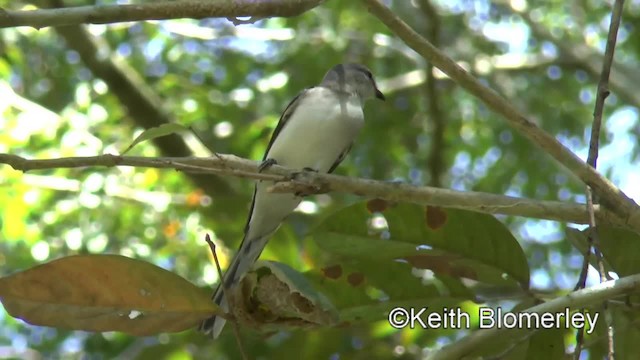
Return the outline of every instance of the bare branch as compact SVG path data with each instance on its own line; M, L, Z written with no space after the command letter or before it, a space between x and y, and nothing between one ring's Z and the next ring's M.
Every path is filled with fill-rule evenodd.
M108 154L91 157L75 157L39 160L30 160L11 154L0 154L0 163L8 164L17 170L26 171L45 169L63 168L133 166L137 167L170 168L187 172L192 172L285 182L288 186L286 190L292 192L307 191L311 188L318 188L327 191L349 193L370 198L379 198L394 202L401 202L464 209L483 213L519 216L583 224L588 223L588 215L584 204L568 203L553 201L542 201L478 192L466 192L430 187L419 187L405 184L353 178L329 174L306 172L304 177L295 176L299 171L275 165L261 173L257 171L259 163L232 155L221 154L208 158L185 157L181 158L154 158L112 155ZM640 223L630 223L627 218L620 218L603 207L595 206L595 214L599 222L630 228L640 232ZM281 191L283 187L275 186L274 191Z
M378 0L362 0L373 14L379 18L382 22L407 44L427 60L439 68L461 86L484 102L488 107L505 118L511 126L535 144L540 150L549 154L573 174L587 184L591 186L600 197L603 204L610 208L621 217L630 217L629 221L634 222L640 221L640 207L631 199L607 179L590 166L584 162L552 136L545 132L521 113L507 100L491 89L487 87L426 40L417 33Z
M593 122L591 132L588 158L587 163L595 169L597 166L597 161L599 149L599 140L605 101L609 94L609 78L613 61L619 26L621 19L624 0L616 0L611 14L609 31L605 51L603 64L597 89L597 95L595 105ZM599 249L598 229L596 225L596 220L593 214L594 197L591 187L587 185L587 208L590 214L589 225L591 231L589 235L589 246L584 258L584 263L588 264L592 247L596 256L600 278L600 282L603 283L607 280L607 274L604 265L602 255ZM608 341L608 359L614 359L614 346L613 325L609 319L611 319L607 302L605 299L603 306L606 313ZM578 329L575 354L575 359L580 359L583 337L583 329ZM584 288L586 284L587 270L588 267L584 264L578 284L579 287Z
M167 1L130 5L103 5L22 11L0 10L0 28L23 26L29 26L39 29L44 27L83 24L99 24L149 20L160 20L180 18L187 18L198 19L214 17L228 18L249 17L257 18L280 17L290 17L297 16L321 4L325 0L272 0L268 1L240 0L229 1L225 0L205 0L200 1Z
M227 295L229 291L226 284L223 280L224 279L220 264L218 258L215 243L211 239L210 235L207 233L205 236L205 240L209 246L214 259L214 260L220 281L219 287L220 285L222 287L223 295L227 300L228 304L232 304L232 302ZM231 308L231 314L230 314L232 326L236 340L242 359L245 360L249 359L246 353L243 343L238 323L233 312L233 308ZM215 292L212 298L215 296Z
M599 139L605 100L609 94L609 78L614 55L617 37L622 14L623 0L616 0L613 11L611 15L610 26L600 78L597 89L597 95L594 112L593 126L592 126L588 158L587 163L596 169L599 146Z
M583 308L601 302L605 300L632 293L640 290L640 274L638 274L614 280L599 284L587 289L580 290L569 294L532 307L521 312L540 314L561 312L568 308ZM500 336L508 336L510 331L516 331L520 333L527 330L521 329L500 329L494 328L481 331L477 331L431 354L427 359L432 360L460 359L471 353L487 342Z
M609 78L613 61L617 36L622 14L622 9L624 0L615 3L611 16L610 25L600 77L598 84L590 138L588 158L587 163L594 168L596 168L599 149L599 140L605 101L609 94ZM607 281L601 254L597 248L598 240L595 217L590 214L589 227L594 230L589 234L589 246L585 251L582 269L578 280L575 289L580 289L585 287L589 261L592 247L593 248L598 260L601 282ZM594 200L593 192L587 187L587 207L591 213L592 205L598 201ZM576 359L580 356L580 346L579 342L576 351Z

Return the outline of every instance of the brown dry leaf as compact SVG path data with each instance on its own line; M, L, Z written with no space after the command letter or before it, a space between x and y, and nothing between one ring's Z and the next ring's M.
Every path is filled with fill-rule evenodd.
M119 331L138 336L149 335L165 332L179 332L193 327L203 319L217 312L217 308L210 300L208 293L175 274L149 263L117 255L81 255L62 258L0 279L0 299L8 313L31 324L86 331Z
M285 265L273 262L258 261L252 270L242 281L241 287L232 288L228 293L230 306L237 322L243 326L255 328L264 331L279 330L285 328L317 328L337 324L337 312L332 305L311 287L302 276L296 273Z

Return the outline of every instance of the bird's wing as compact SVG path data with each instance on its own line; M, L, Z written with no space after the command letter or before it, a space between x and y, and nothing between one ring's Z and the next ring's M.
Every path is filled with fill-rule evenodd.
M273 133L266 150L262 160L265 161L272 146L275 140L284 127L287 123L293 113L299 105L305 93L314 88L310 87L301 92L293 98L289 104L288 104L280 118L278 123ZM354 143L351 143L340 155L333 164L327 173L332 173L343 160L350 151ZM253 209L253 203L252 201L251 212Z
M350 151L353 145L353 143L350 143L348 147L343 150L343 151L332 165L328 172L329 174L333 172L339 165Z
M302 91L292 99L285 109L281 116L277 125L272 135L266 150L263 157L263 161L267 160L267 156L272 146L279 134L287 123L291 116L295 110L299 105L304 95L308 91L313 88L310 87Z
M299 93L292 99L283 112L275 129L271 137L268 145L263 157L263 161L267 160L268 154L275 140L286 124L295 110L299 105L303 96L308 90L312 89L312 87L305 89ZM245 233L248 231L249 225L255 204L255 198L257 187L255 187L253 195L251 205L249 211L249 215L244 229Z

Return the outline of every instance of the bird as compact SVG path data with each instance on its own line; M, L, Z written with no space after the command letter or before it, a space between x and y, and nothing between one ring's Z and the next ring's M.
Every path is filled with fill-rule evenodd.
M305 89L292 99L282 114L269 142L259 169L261 171L275 164L295 169L311 170L321 173L332 173L343 160L350 150L357 136L364 124L364 104L367 100L375 98L385 101L385 97L378 87L370 70L364 65L352 63L334 65L325 75L319 85ZM267 192L268 188L274 184L270 181L258 181L255 186L253 197L241 245L212 297L213 301L225 312L229 312L229 306L224 294L223 287L227 290L238 284L257 260L272 234L276 231L287 216L294 211L303 198L297 194ZM214 339L219 336L226 322L224 318L215 315L201 322L199 329L206 334L211 334Z

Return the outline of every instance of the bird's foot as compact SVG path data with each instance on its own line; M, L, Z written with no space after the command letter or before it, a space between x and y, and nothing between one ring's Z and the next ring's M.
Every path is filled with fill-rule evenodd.
M330 192L329 185L317 179L310 175L320 172L318 170L309 167L305 167L302 171L295 172L290 174L289 179L291 183L296 184L294 185L301 190L294 192L295 196L304 197L309 195L325 193Z

